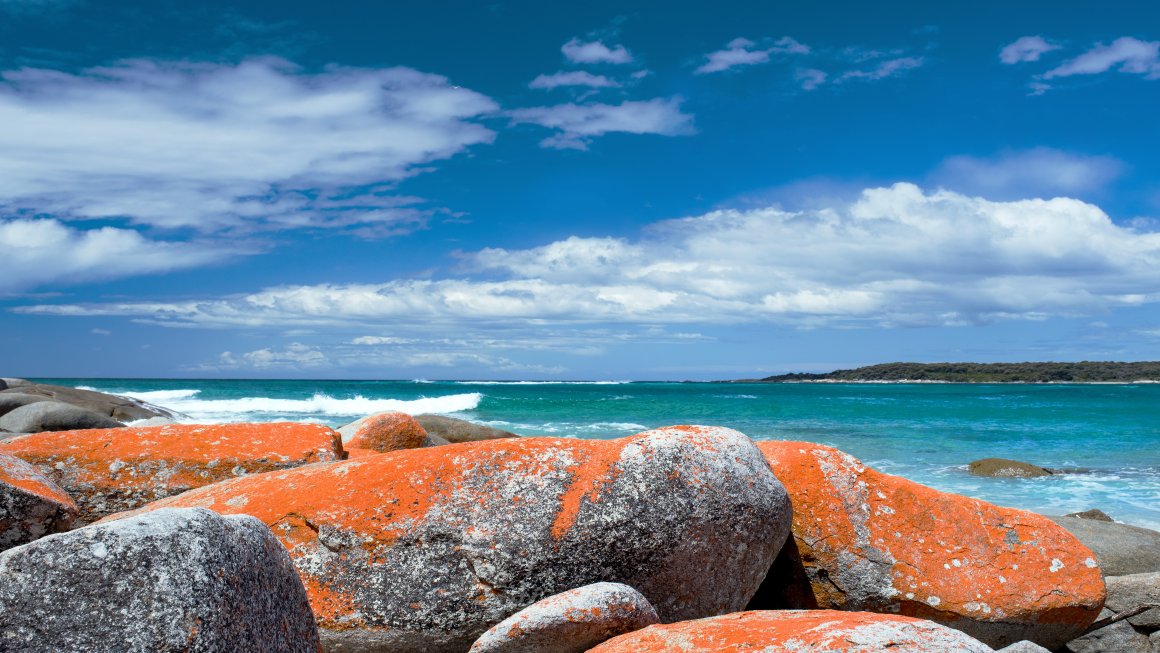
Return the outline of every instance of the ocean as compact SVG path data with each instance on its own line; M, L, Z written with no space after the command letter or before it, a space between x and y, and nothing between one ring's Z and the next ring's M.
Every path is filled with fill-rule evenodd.
M303 421L337 426L375 412L441 413L527 435L584 438L614 438L665 425L698 424L728 426L757 439L802 440L836 446L875 468L944 490L1049 515L1097 508L1126 523L1160 530L1160 384L820 384L467 382L393 381L42 379L48 382L128 395L184 413L192 422ZM970 476L965 469L969 461L987 457L1012 458L1067 472L1037 479L992 479Z

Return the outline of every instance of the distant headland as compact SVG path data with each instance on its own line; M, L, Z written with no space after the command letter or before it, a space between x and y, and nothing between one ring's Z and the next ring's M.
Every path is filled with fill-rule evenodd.
M789 373L757 379L745 379L738 382L792 383L809 382L936 382L959 383L1111 383L1160 382L1160 361L1124 362L1082 361L1078 362L965 363L916 363L894 362L823 373Z

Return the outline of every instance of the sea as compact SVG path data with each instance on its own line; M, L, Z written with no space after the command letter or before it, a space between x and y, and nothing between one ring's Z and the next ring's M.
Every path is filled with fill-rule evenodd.
M848 452L874 468L943 490L1044 514L1060 514L1097 508L1121 522L1160 530L1160 384L1125 384L761 383L539 382L256 380L41 379L47 382L130 396L180 412L184 421L201 423L295 421L338 426L375 412L438 413L530 436L603 439L626 436L652 428L680 424L718 425L735 429L757 440L797 440L827 444ZM1059 470L1063 473L1034 479L972 477L967 471L968 462L985 457L1011 458Z

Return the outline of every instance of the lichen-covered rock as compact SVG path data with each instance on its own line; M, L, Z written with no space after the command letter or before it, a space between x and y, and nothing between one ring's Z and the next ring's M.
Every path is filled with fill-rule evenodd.
M398 451L337 463L229 480L145 507L202 506L224 513L246 513L260 518L283 541L304 580L328 650L463 651L488 628L542 598L589 583L607 581L629 584L647 597L662 619L675 620L732 612L744 606L758 586L790 529L787 495L749 438L730 429L685 426L661 429L615 440L524 438Z
M1160 573L1156 572L1106 578L1108 596L1105 607L1116 613L1124 612L1146 604L1160 604ZM1129 622L1135 626L1151 630L1160 629L1160 608L1154 608L1128 618Z
M1160 532L1126 524L1106 522L1070 516L1049 517L1071 533L1094 552L1105 576L1119 576L1160 571Z
M991 477L1033 478L1053 475L1052 470L1020 461L998 458L987 458L970 462L967 468L972 475Z
M952 626L996 647L1027 639L1054 650L1080 633L1097 618L1106 593L1095 556L1073 536L1044 517L940 491L865 467L851 456L830 447L808 443L771 441L758 444L789 493L793 507L793 542L774 565L773 581L804 570L804 583L769 582L763 588L766 604L756 603L752 607L814 607L894 613L928 619Z
M990 647L959 631L928 621L895 615L825 610L791 611L750 611L691 621L653 626L611 639L591 649L590 653L868 653L991 653Z
M0 454L0 550L27 543L49 534L68 530L77 515L77 507L69 496L35 467L15 457Z
M631 587L618 583L601 582L588 585L545 598L520 611L486 631L472 646L469 653L581 653L610 638L659 623L659 616L645 597Z
M0 417L0 428L13 432L24 433L36 433L48 431L61 431L81 429L96 429L115 428L124 426L121 422L90 410L62 402L51 400L29 403L12 409Z
M484 425L477 424L464 420L441 415L427 414L415 415L415 419L426 431L430 435L439 437L451 443L477 442L485 440L520 437L516 434Z
M118 651L146 653L291 652L318 653L318 637L304 589L282 546L261 522L246 516L222 517L209 510L161 510L114 523L96 525L54 535L0 554L0 651L67 651L77 653Z
M358 450L366 450L382 453L399 450L423 447L428 436L426 432L410 415L400 412L382 412L360 419L337 429L342 437L344 448L351 451Z
M342 444L334 431L322 425L291 423L262 424L170 425L154 427L106 429L35 433L0 442L0 452L18 457L37 466L72 497L80 508L80 518L87 523L116 512L132 509L152 501L243 474L286 469L312 463L340 460L343 456Z

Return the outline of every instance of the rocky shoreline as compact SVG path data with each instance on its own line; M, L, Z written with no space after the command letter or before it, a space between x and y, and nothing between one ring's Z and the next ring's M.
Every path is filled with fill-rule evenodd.
M610 441L525 437L440 416L373 415L336 430L314 424L124 425L120 419L173 419L168 411L122 398L4 379L0 392L0 429L15 411L26 432L0 434L0 651L443 651L502 652L659 651L1098 651L1160 653L1160 609L1138 610L1160 600L1160 532L1077 517L1049 518L932 489L873 469L839 450L808 442L753 441L740 432L718 427L672 426ZM90 427L93 417L54 407L32 422L30 405L66 404L119 424Z

